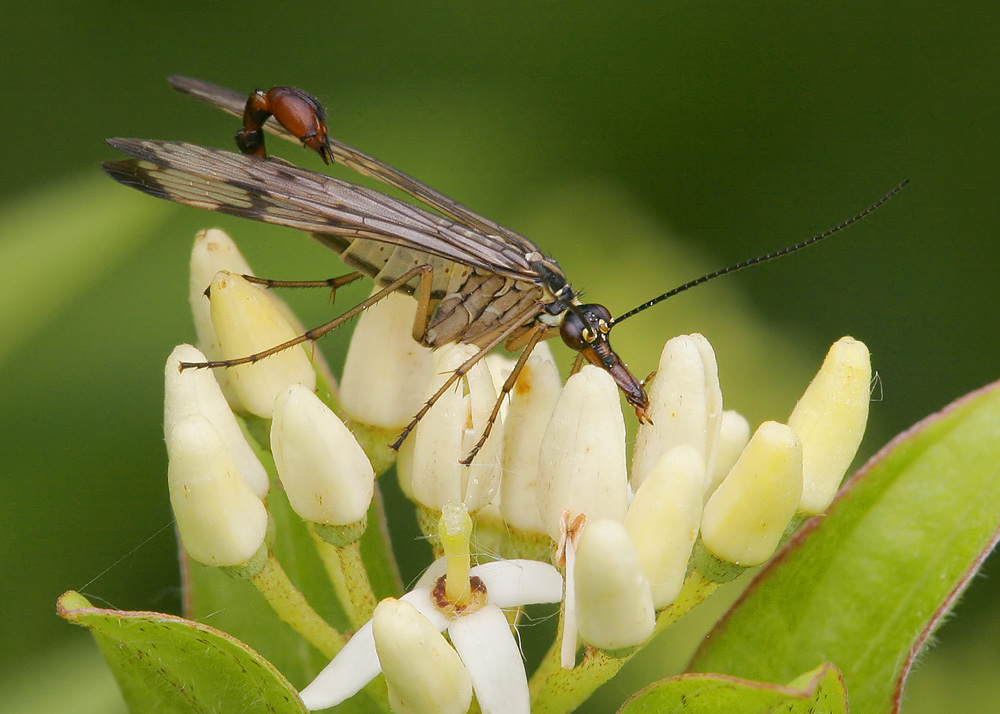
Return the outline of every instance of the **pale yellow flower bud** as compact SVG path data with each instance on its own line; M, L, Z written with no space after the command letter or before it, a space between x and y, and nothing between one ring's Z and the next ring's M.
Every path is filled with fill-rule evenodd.
M701 530L703 542L707 549L721 559L746 567L760 565L769 558L796 510L802 491L802 445L792 429L778 422L764 422L757 430L725 479L708 501L703 512Z
M191 254L189 276L189 301L197 337L197 347L210 359L220 359L221 348L211 320L209 299L205 292L218 272L224 270L237 274L252 275L252 270L231 238L220 229L206 229L196 235ZM216 378L228 401L239 406L240 402L230 383L230 376L227 370L217 370Z
M513 391L509 411L504 424L505 434L503 453L503 478L501 482L501 511L506 522L519 529L539 533L545 532L539 508L540 481L539 476L539 453L546 429L562 388L558 371L547 344L541 342L535 349L523 367Z
M412 455L405 463L409 474L403 476L417 501L429 508L440 510L447 503L464 503L471 513L489 503L498 488L501 471L500 455L503 438L503 425L497 420L486 443L468 467L460 463L471 451L483 433L497 396L486 362L480 359L468 373L445 392L421 420L410 438L413 442ZM461 364L479 351L474 345L454 344L441 347L433 352L434 380L425 394L429 398Z
M351 433L335 414L310 390L298 383L282 391L275 401L270 439L276 467L292 507L303 520L330 525L348 525L362 520L366 516L374 491L374 472L366 455Z
M789 425L802 441L804 486L799 512L810 515L823 512L831 502L861 443L867 422L870 398L871 368L869 352L864 343L845 336L832 346L818 373L798 402L789 419Z
M376 606L372 619L372 632L379 661L386 680L391 709L396 714L465 714L471 702L472 688L471 679L459 656L434 625L410 603L388 597Z
M641 567L639 557L625 528L621 523L609 520L593 520L588 522L580 539L576 556L574 575L578 627L580 638L589 645L606 650L615 650L642 644L652 633L656 619L649 585Z
M750 423L741 414L732 410L723 411L720 430L716 445L715 463L709 487L705 494L706 501L726 476L739 457L749 440L751 435Z
M589 364L568 380L558 400L542 441L539 457L539 472L541 480L539 506L545 530L554 540L560 536L559 523L563 509L574 515L584 513L591 519L609 519L621 522L624 518L627 505L627 476L625 460L625 429L617 388L613 379L606 371Z
M230 237L220 229L208 229L199 232L196 236L191 255L189 279L189 299L199 344L202 351L217 359L221 351L211 322L210 302L205 293L217 273L224 270L235 274L252 275L252 270Z
M351 339L341 381L340 396L344 410L356 421L388 429L403 428L423 405L427 386L431 379L431 351L411 338L417 304L413 298L394 292L363 312Z
M650 405L647 412L653 423L641 425L637 433L632 465L632 487L637 489L662 456L673 447L685 444L693 445L702 456L707 471L703 481L704 489L709 486L709 475L714 469L715 444L720 426L722 413L722 397L715 354L709 342L700 334L677 336L667 342L661 354L657 372L649 392Z
M212 281L211 294L211 317L221 347L223 359L235 359L263 351L296 337L297 333L277 308L266 292L239 276L222 271ZM311 390L315 388L316 376L303 347L295 346L254 363L229 368L231 382L243 405L250 412L266 418L271 417L275 397L290 384L301 383Z
M168 434L178 422L188 416L199 414L208 419L225 443L243 477L259 498L263 498L268 493L269 483L267 473L247 441L215 377L215 371L204 369L189 369L181 371L179 367L181 362L194 363L205 361L205 356L191 345L180 345L174 349L167 361L165 371L164 433Z
M693 547L697 537L703 505L704 464L701 456L692 445L682 445L669 450L649 474L635 495L626 515L624 525L636 549L640 563L649 583L655 608L662 609L676 600L682 586Z
M186 551L195 561L214 566L235 566L245 564L263 545L267 524L267 512L261 500L246 483L223 440L207 418L196 414L181 418L165 436L169 460L168 479L170 498L180 537Z

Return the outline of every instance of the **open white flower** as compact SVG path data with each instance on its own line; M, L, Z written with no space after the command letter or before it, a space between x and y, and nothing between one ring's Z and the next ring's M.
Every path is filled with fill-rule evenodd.
M530 705L526 674L518 647L502 609L538 603L558 602L562 596L562 577L550 564L528 560L495 561L468 569L471 522L463 505L447 504L442 515L442 542L446 555L433 563L414 588L399 599L415 607L438 632L446 630L467 671L480 707L485 714L529 713ZM311 710L331 707L351 697L383 670L377 652L373 623L366 622L316 679L301 692L302 701ZM379 639L391 638L391 633L380 627ZM421 667L421 661L414 661L413 667ZM386 670L387 681L394 673Z
M445 558L436 560L413 589L400 598L414 606L439 631L447 631L470 676L477 699L483 712L529 712L529 700L525 670L518 647L502 609L537 603L558 602L562 596L562 578L556 569L546 563L526 560L497 561L473 567L470 574L481 582L487 603L473 612L453 612L446 615L438 606L441 577L445 570ZM381 667L376 651L371 621L359 629L344 648L300 695L310 711L333 706L351 697L379 674Z

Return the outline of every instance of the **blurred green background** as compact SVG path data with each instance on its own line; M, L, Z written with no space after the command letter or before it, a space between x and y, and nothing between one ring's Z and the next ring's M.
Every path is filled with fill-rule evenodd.
M53 602L64 589L80 589L97 602L124 608L177 611L179 595L160 426L162 363L174 344L194 339L186 305L186 255L196 229L223 225L238 239L258 273L272 278L336 275L338 263L292 231L250 225L134 195L102 176L98 162L116 155L102 140L114 135L186 140L229 148L234 120L171 92L167 74L188 74L244 90L295 83L326 102L334 135L409 172L494 219L526 234L557 257L576 286L617 313L700 273L801 240L856 213L908 176L912 185L877 214L823 246L699 289L632 320L616 332L616 347L642 375L654 368L658 345L678 331L703 331L717 347L727 403L758 420L784 417L832 340L848 333L868 343L881 379L862 456L953 399L1000 376L995 273L1000 262L997 165L1000 69L1000 4L983 2L531 3L73 3L54 0L6 6L0 59L6 99L0 195L0 419L4 536L0 559L4 646L0 651L0 710L114 712L115 696L85 635L54 617ZM1000 711L1000 608L993 579L978 577L911 680L906 711ZM603 689L590 711L609 711L640 683L669 673L684 654L667 641ZM306 323L320 323L330 312L320 295L293 295ZM314 169L316 158L282 146L282 154ZM335 337L322 347L337 362L344 343Z

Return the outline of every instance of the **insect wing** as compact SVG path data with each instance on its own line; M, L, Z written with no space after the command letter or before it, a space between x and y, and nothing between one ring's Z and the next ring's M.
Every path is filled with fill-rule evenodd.
M104 163L105 171L120 182L149 194L191 206L298 229L321 235L341 236L350 240L366 239L405 247L516 279L534 281L539 277L528 265L523 251L494 235L485 234L370 189L272 159L265 160L187 143L129 139L110 139L109 144L136 158Z
M478 214L433 188L373 157L331 137L328 141L331 152L337 161L361 174L395 187L459 223L491 236L518 249L524 253L537 252L538 248L525 237ZM247 96L213 83L177 75L169 77L170 85L177 91L210 104L238 117L242 117ZM272 118L266 122L265 129L289 141L300 143L298 139L279 124Z

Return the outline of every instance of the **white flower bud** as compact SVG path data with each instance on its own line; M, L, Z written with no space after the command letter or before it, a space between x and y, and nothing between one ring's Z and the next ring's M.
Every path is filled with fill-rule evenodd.
M372 632L380 664L386 680L391 708L395 714L465 714L471 702L472 688L471 679L459 656L434 625L411 604L405 601L388 598L375 607L372 619Z
M746 567L760 565L769 558L794 514L802 492L802 445L792 429L777 422L764 422L757 430L726 478L707 502L703 513L701 529L703 542L707 549L721 559Z
M700 334L676 336L665 344L649 394L650 404L647 412L653 423L641 425L637 433L632 465L632 487L637 489L662 456L673 447L685 444L693 445L702 456L707 471L704 480L704 488L708 487L709 474L714 470L715 443L721 423L722 397L715 354L709 342Z
M676 600L683 584L694 543L697 538L703 504L704 465L701 456L692 445L682 445L669 450L648 475L635 495L626 515L624 525L636 549L640 563L649 583L655 608L662 609Z
M503 477L501 484L501 511L506 522L519 529L539 533L545 532L539 508L539 454L546 430L562 388L558 371L547 344L540 342L526 362L515 385L508 414L504 422Z
M211 288L211 317L221 347L223 359L236 359L266 350L296 337L297 333L266 293L239 276L222 271L216 275ZM302 346L295 346L263 359L259 362L228 368L231 382L243 405L248 411L266 418L271 417L275 396L290 384L301 383L311 390L315 388L316 375Z
M344 410L356 421L388 429L403 428L423 405L426 388L431 379L431 351L411 338L417 304L413 298L399 293L392 293L362 313L351 339L341 381L340 397Z
M501 471L500 455L503 438L503 425L497 420L486 443L468 467L460 463L471 451L483 433L497 397L488 368L484 360L479 360L468 373L445 392L421 420L410 438L413 442L408 483L417 501L429 508L439 510L447 503L464 503L471 513L489 503L498 488ZM434 379L426 393L428 399L458 367L478 352L478 347L466 344L452 344L436 349L433 354Z
M246 483L224 442L209 420L201 415L193 414L180 419L165 436L169 460L168 479L170 498L180 537L185 549L194 560L213 566L234 566L244 564L257 553L264 541L267 524L267 512L261 500Z
M788 423L802 441L804 486L799 512L809 515L823 512L831 502L860 445L866 427L870 398L871 367L868 349L863 343L845 336L832 346L818 373L795 406Z
M737 412L732 410L723 411L720 430L716 445L716 455L714 469L709 487L705 494L706 501L726 476L739 457L749 440L751 435L750 425L746 418Z
M601 649L612 650L639 645L651 635L656 621L650 588L629 535L621 523L609 520L592 520L587 523L578 545L574 573L578 627L581 639L588 644Z
M546 532L554 539L558 539L561 513L565 508L574 516L583 512L591 519L609 519L621 522L624 518L627 505L627 476L625 460L625 428L617 388L613 379L606 371L589 364L568 380L558 400L542 441L539 457L539 471L541 482L539 490L539 507Z
M213 359L219 358L221 351L211 320L209 298L205 293L217 273L224 270L235 274L252 275L252 270L230 237L220 229L207 229L199 232L196 236L191 255L189 279L189 300L200 349Z
M216 380L214 371L206 369L188 369L181 371L179 367L180 362L196 363L205 361L205 356L191 345L180 345L173 350L166 363L165 372L164 433L168 434L179 421L194 414L200 414L208 419L223 440L236 463L240 473L258 497L263 498L268 493L269 483L267 473L247 441Z
M374 491L374 472L366 455L351 433L335 414L310 390L298 383L281 392L275 401L270 440L276 467L293 510L306 521L331 525L348 525L362 520L366 515Z

